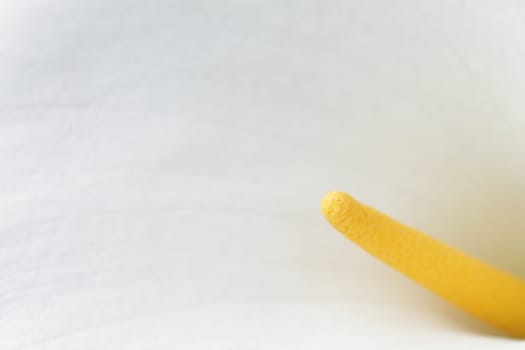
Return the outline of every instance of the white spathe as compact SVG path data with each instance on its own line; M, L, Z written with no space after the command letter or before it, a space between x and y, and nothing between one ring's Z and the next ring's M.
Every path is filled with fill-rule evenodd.
M521 1L223 1L0 0L0 348L4 350L167 349L273 350L278 349L514 349L524 345L498 336L495 332L449 306L359 250L325 223L318 209L324 192L341 189L401 220L503 268L524 276L525 218L525 7Z

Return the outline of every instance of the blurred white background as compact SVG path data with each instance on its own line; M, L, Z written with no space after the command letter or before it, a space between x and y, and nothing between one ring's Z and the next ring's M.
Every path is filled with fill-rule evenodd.
M490 349L523 348L449 306L359 250L328 226L319 213L319 201L326 191L341 189L397 218L489 262L525 277L525 137L525 4L520 1L276 1L206 1L0 0L0 349L220 349L229 350L324 349Z

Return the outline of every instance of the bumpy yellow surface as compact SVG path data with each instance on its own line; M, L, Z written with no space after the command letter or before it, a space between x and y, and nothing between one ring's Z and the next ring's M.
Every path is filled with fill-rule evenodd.
M339 192L330 192L322 199L322 211L327 220L339 231L374 256L467 312L515 337L525 338L525 281L511 275L446 245L414 229L399 223L374 209L361 204L347 194Z

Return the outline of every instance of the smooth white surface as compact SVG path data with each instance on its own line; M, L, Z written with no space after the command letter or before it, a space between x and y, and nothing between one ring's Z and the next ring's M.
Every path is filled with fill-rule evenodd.
M525 344L504 339L372 259L332 230L319 214L319 201L325 191L342 189L398 218L524 277L525 219L525 5L519 1L208 1L0 0L0 349L223 349L228 350L333 349L521 349Z

